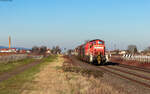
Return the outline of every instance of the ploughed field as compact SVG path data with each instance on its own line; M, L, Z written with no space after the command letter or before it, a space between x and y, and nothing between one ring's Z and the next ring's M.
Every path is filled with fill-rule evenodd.
M70 61L74 66L78 66L82 68L86 68L90 70L94 70L101 71L104 73L102 78L100 79L103 80L105 82L106 82L111 85L117 89L119 89L119 91L124 91L128 93L126 94L149 94L150 90L150 71L149 69L141 68L134 66L127 65L116 63L108 62L107 64L103 65L95 66L97 65L92 65L82 61L78 60L76 57L72 56L67 58L71 60Z

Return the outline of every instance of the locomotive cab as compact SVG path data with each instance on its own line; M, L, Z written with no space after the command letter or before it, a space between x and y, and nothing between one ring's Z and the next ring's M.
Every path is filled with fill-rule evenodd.
M93 62L95 63L95 62L99 64L101 64L105 62L106 62L105 53L105 46L104 41L100 40L93 40L92 42L91 40L91 45L90 50L91 48L91 52L90 55L91 53L91 58L94 58L90 61Z

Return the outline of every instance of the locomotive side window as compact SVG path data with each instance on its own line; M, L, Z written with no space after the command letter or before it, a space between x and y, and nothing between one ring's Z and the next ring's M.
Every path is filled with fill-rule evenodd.
M90 46L91 49L94 44L92 43L91 43Z

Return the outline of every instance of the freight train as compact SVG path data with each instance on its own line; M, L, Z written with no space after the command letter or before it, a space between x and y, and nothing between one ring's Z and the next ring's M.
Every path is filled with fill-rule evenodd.
M107 60L106 61L105 50L105 45L104 41L99 39L94 39L96 40L92 40L87 42L86 43L79 46L75 48L75 51L78 58L84 61L92 63L100 64L104 64Z

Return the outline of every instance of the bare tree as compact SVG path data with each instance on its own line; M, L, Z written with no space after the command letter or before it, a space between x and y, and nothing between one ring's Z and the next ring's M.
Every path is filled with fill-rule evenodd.
M39 53L39 47L35 46L33 47L32 48L32 53L37 54Z
M51 53L53 54L57 53L55 51L55 46L53 46L51 50Z
M36 46L32 47L32 53L35 54L45 54L47 50L47 47L45 46L37 47L39 46Z
M47 50L47 47L45 46L41 46L40 49L40 54L45 54Z
M150 46L146 48L146 50L145 48L143 52L146 53L144 54L150 53Z
M84 42L86 43L90 41L91 40L85 40Z
M74 50L70 49L66 52L70 55L71 55Z
M59 46L56 46L56 53L59 54L61 53L61 50Z
M51 49L52 54L60 54L61 52L61 50L59 46L55 46L57 47L53 46L52 51Z
M138 52L137 50L137 46L135 45L129 45L127 51L129 52L127 53L134 54Z

